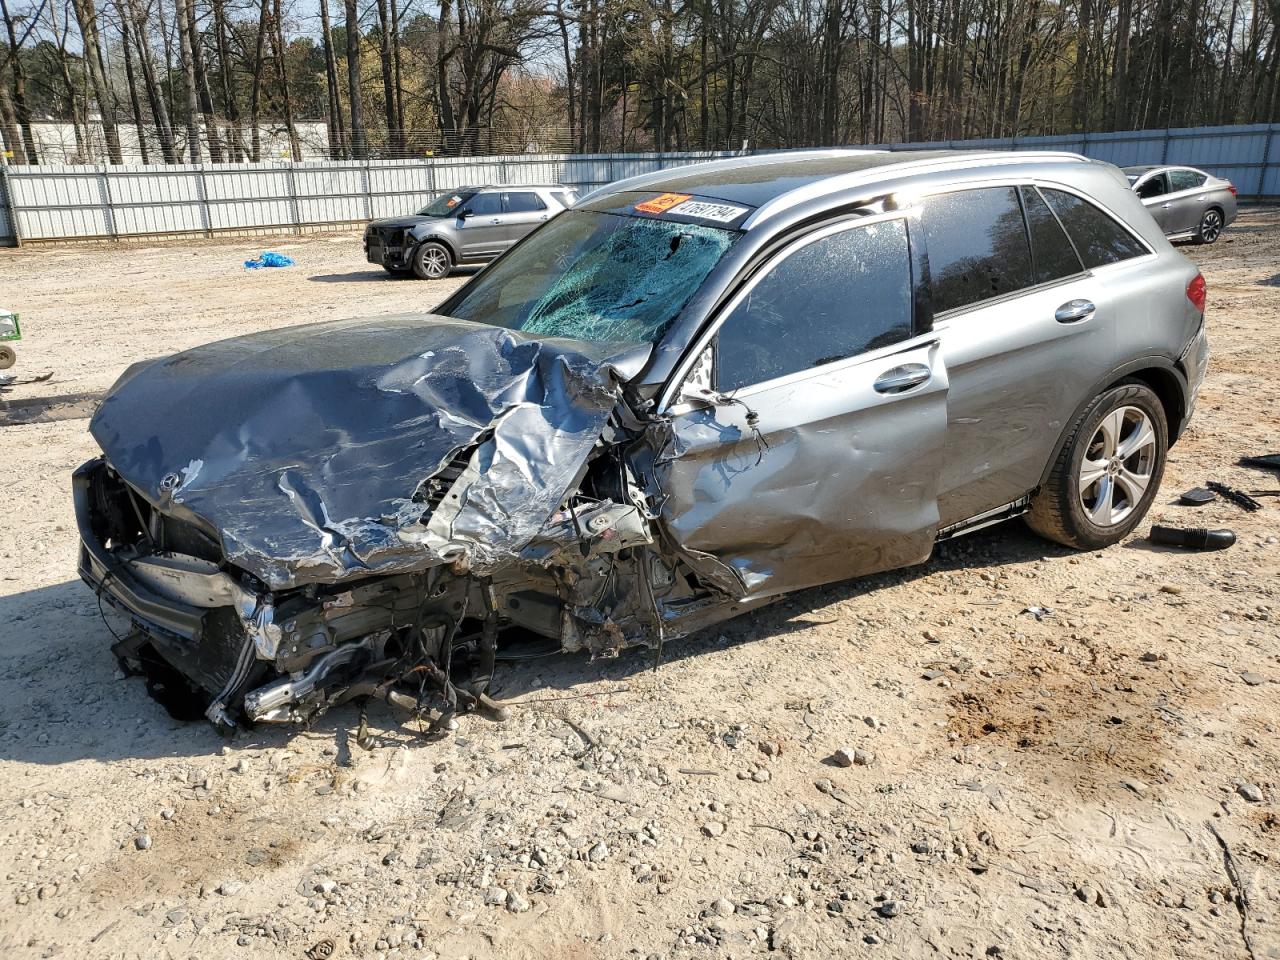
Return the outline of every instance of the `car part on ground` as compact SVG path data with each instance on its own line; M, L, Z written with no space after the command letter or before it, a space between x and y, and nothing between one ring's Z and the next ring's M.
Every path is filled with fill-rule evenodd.
M1191 239L1200 244L1216 243L1224 228L1234 221L1237 211L1237 188L1229 181L1192 167L1159 165L1125 167L1124 171L1134 191L1168 237L1172 239Z
M1180 528L1153 524L1149 536L1151 542L1162 545L1182 547L1188 549L1206 551L1222 550L1231 546L1237 541L1234 532L1228 529Z
M557 185L466 186L440 196L414 214L373 220L366 228L363 242L367 261L381 265L392 275L412 274L420 279L440 279L458 264L485 262L501 254L533 230L577 201L575 189Z
M378 697L446 728L457 710L484 708L501 636L533 635L597 657L666 643L800 589L925 561L936 543L1023 514L1047 536L1078 546L1103 547L1127 536L1152 502L1169 446L1187 425L1207 363L1203 280L1163 238L1115 169L1072 155L820 152L726 160L636 178L586 197L476 276L431 314L320 324L216 343L126 370L90 424L103 453L74 475L83 579L133 624L114 649L182 711L194 704L215 723L305 721L341 701Z
M1212 491L1220 495L1248 512L1255 512L1261 508L1261 504L1247 493L1217 481L1207 481L1206 486Z
M1179 497L1179 503L1188 506L1202 506L1214 501L1217 499L1217 495L1212 491L1202 487L1195 487L1183 492Z
M1239 459L1238 463L1242 465L1280 472L1280 454L1267 454L1265 455L1247 456Z

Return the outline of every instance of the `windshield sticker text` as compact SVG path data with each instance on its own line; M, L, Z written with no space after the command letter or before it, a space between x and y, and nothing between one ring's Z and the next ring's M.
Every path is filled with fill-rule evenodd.
M747 212L747 208L728 204L720 204L694 200L690 200L671 207L667 212L676 215L727 223L736 219Z

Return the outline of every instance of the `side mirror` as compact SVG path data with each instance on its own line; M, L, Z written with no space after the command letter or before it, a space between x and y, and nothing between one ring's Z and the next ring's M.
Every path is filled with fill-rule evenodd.
M472 214L468 209L464 207L457 212L457 219L461 221L466 219Z

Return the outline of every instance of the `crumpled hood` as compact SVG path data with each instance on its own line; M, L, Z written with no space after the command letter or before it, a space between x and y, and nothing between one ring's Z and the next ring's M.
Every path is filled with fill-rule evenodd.
M219 532L227 559L275 588L420 568L455 557L460 544L473 568L483 569L511 558L539 532L575 481L619 398L620 385L642 369L650 347L541 338L430 314L319 323L225 340L130 368L111 389L89 427L113 467L158 508L175 516L202 519ZM463 450L475 446L482 475L469 485L444 538L427 530L422 485Z

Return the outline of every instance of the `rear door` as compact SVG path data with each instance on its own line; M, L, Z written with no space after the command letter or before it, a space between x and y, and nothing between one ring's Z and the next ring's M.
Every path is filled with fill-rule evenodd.
M503 194L505 217L507 228L506 246L510 246L548 219L551 213L546 202L538 192L530 190L512 190Z
M1023 184L968 188L925 198L922 216L928 246L935 324L950 379L949 424L939 497L943 527L978 517L1019 500L1037 486L1063 429L1097 383L1115 366L1115 325L1135 304L1117 304L1106 275L1115 263L1148 254L1146 246L1091 202L1067 190Z
M746 597L761 597L924 561L930 554L938 525L937 488L946 425L947 373L938 344L916 307L920 270L911 257L909 216L899 213L820 227L779 252L729 301L691 355L680 393L668 399L667 437L655 471L662 495L661 520L690 563L712 581L736 579Z
M497 255L509 245L507 225L500 191L476 193L466 203L460 216L455 220L460 253L463 260L486 259Z

